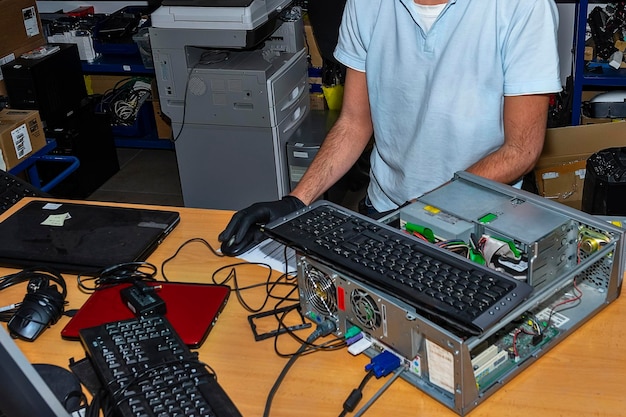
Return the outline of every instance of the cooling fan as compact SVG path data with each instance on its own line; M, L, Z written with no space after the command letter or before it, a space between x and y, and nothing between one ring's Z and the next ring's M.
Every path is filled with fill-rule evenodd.
M330 275L308 264L303 269L303 281L301 287L301 300L305 304L316 314L325 318L334 316L337 311L337 291L334 282Z
M365 291L361 289L354 289L350 295L350 303L354 316L360 323L364 327L370 330L375 330L381 326L381 312L373 298Z

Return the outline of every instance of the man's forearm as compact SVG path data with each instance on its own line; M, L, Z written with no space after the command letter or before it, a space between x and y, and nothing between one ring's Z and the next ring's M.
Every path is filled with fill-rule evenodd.
M496 181L508 184L512 184L520 180L523 175L532 170L537 159L534 153L526 149L520 149L513 146L504 145L501 148L482 159L467 169L468 172Z
M545 137L549 99L547 95L533 95L529 96L508 97L505 99L504 116L504 127L505 139L504 143L500 148L469 167L466 171L503 183L513 183L519 180L525 174L532 170L542 150Z
M341 114L329 132L316 156L298 184L291 194L308 205L318 198L334 184L352 167L364 150L372 136L373 131L365 73L347 68Z

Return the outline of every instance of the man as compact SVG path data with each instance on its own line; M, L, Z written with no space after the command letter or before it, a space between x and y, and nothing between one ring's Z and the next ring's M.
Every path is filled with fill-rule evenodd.
M313 202L346 173L374 135L375 140L371 159L370 182L367 192L367 200L373 212L387 212L447 182L456 171L463 170L497 181L513 184L532 169L542 150L547 118L550 93L561 91L557 44L558 13L554 0L383 0L347 0L334 57L347 67L342 111L308 170L292 193L279 201L255 204L235 214L219 237L225 254L237 255L254 243L259 224L263 224Z

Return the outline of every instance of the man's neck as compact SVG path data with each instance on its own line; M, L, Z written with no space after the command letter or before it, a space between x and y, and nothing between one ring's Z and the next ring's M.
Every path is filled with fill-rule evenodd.
M414 0L415 3L421 5L438 5L447 3L447 0Z

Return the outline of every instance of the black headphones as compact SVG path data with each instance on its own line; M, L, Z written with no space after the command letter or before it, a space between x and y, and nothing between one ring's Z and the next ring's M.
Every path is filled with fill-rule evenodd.
M63 315L67 290L65 281L61 274L55 270L45 267L26 269L17 273L0 278L0 290L22 282L28 281L27 292L20 306L10 319L7 326L11 335L14 337L30 341L35 340L46 328L55 323ZM60 287L60 291L56 284Z

